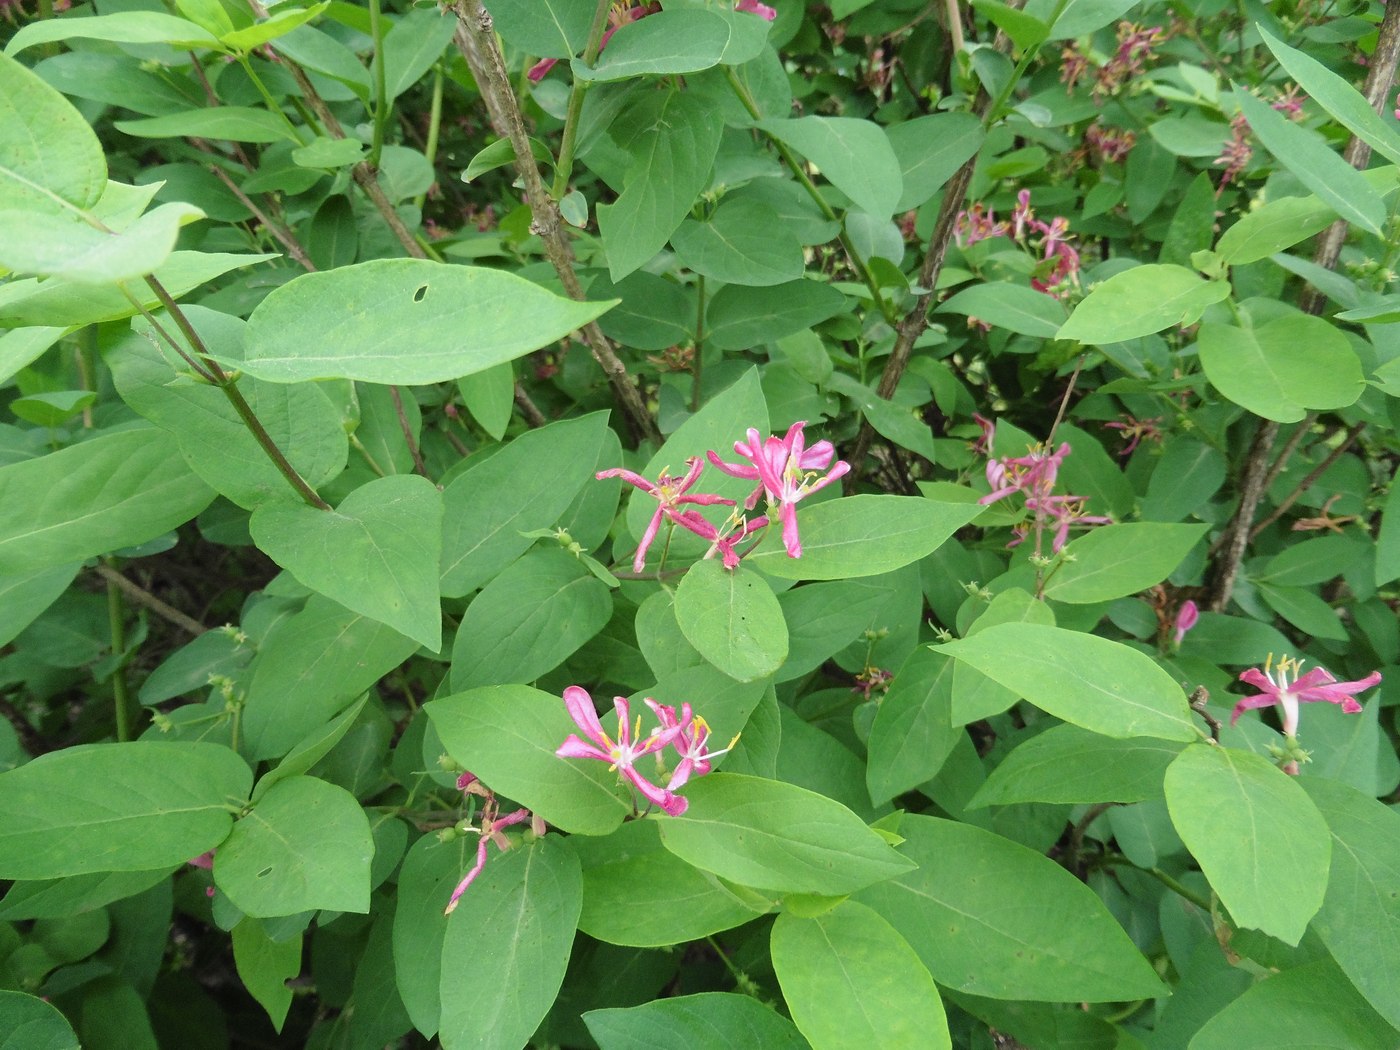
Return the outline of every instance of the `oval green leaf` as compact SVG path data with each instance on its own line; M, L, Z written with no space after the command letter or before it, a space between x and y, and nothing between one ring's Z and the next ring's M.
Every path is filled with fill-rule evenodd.
M677 590L675 605L678 623L687 640L712 664L738 681L747 682L774 674L788 655L788 629L779 603L764 578L742 566L730 572L717 559L698 562L686 573Z
M1107 525L1093 530L1072 541L1064 550L1070 559L1054 571L1045 586L1045 597L1073 604L1087 604L1135 594L1164 580L1182 561L1208 528L1204 525L1178 525L1141 522Z
M1095 287L1075 309L1069 320L1059 329L1058 338L1096 345L1123 342L1176 326L1194 324L1207 307L1228 297L1231 285L1225 281L1208 281L1185 267L1169 264L1152 264L1135 267L1114 275Z

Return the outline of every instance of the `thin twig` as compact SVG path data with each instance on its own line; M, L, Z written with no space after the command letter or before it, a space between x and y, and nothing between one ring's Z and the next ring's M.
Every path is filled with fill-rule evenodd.
M207 632L207 628L193 618L166 603L125 576L119 571L104 563L98 563L94 568L95 572L107 582L116 586L134 601L193 636L197 636Z
M1221 722L1208 712L1207 706L1210 698L1208 690L1203 686L1199 686L1190 694L1189 706L1194 711L1205 721L1210 729L1212 742L1218 743L1223 726Z
M390 391L400 429L404 437L412 458L416 472L426 478L429 476L421 454L420 448L406 414L400 389L397 385L390 385Z
M1363 421L1354 424L1348 428L1346 436L1343 441L1329 453L1327 457L1305 476L1271 513L1253 527L1249 534L1251 540L1255 539L1263 530L1276 521L1301 497L1303 493L1353 445L1367 424Z
M1251 523L1264 490L1264 478L1267 470L1269 454L1278 430L1278 423L1262 419L1243 462L1239 486L1239 502L1235 515L1223 534L1228 537L1221 545L1222 558L1216 561L1211 572L1206 606L1209 611L1220 612L1228 605L1236 578L1249 543Z
M495 133L510 140L533 220L530 230L541 238L547 255L569 298L585 302L585 297L574 267L573 250L563 231L558 205L547 191L530 148L528 134L493 29L491 18L477 0L457 0L453 7L460 21L454 39L480 89ZM584 340L607 377L635 438L660 441L659 431L628 371L595 321L582 327Z
M259 222L287 251L290 256L309 273L318 270L305 250L289 231L271 219L231 178L218 164L210 164L209 168L254 216Z
M1271 487L1273 483L1282 472L1302 441L1317 419L1317 413L1308 413L1291 434L1280 451L1265 477L1264 486L1266 490Z
M1089 806L1076 824L1072 828L1067 848L1066 867L1078 876L1079 857L1082 851L1083 841L1088 829L1099 817L1119 803L1113 802L1100 802Z
M514 401L531 428L539 428L547 425L548 420L518 380L514 385Z

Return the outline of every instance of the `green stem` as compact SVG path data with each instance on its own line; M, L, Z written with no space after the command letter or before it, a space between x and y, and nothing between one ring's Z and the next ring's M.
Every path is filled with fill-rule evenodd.
M210 354L202 339L181 309L161 283L153 276L148 275L145 280L187 339L192 350L197 354L215 383L223 392L250 432L274 465L306 503L315 508L328 511L332 509L297 472L268 433L237 387L235 378L229 375Z
M374 40L374 53L372 61L372 73L374 84L374 104L372 142L367 162L377 170L382 150L389 108L387 96L386 73L383 51L384 37L380 0L369 0L369 10L371 34Z
M693 378L691 404L691 412L699 412L701 397L704 341L705 337L704 324L706 306L705 293L705 279L703 275L697 275L697 290L698 304L693 354L692 371Z
M425 156L430 166L434 165L438 147L443 100L443 75L441 65L435 67L431 95L429 123L424 151ZM426 201L426 192L416 197L415 204L421 211Z
M1135 864L1125 857L1116 855L1108 855L1101 858L1098 863L1104 866L1121 866L1130 867L1151 876L1184 899L1208 913L1212 911L1211 901L1185 886L1172 876L1156 867L1145 868Z
M240 55L237 60L258 91L270 111L280 118L285 123L293 138L298 144L302 144L303 137L300 130L293 124L254 69L247 55Z
M119 742L128 742L131 738L130 699L122 655L125 650L124 611L120 590L110 579L107 583L107 605L112 654L116 665L111 675L116 737ZM110 568L112 559L108 558L104 560Z
M748 986L749 980L746 974L736 968L723 949L711 935L704 938L718 956L735 981L738 987L743 988Z
M585 95L591 86L591 82L575 77L572 86L552 192L553 197L557 202L566 193L573 166L578 124ZM601 40L605 30L611 0L598 0L582 60L585 66L592 67L601 48Z
M900 321L892 303L886 300L868 263L855 247L838 215L807 173L803 165L786 145L769 134L770 140L781 157L816 204L826 219L840 224L839 240L854 270L869 290L875 303L888 324L894 326ZM725 66L725 72L730 86L746 109L755 120L762 120L762 114L752 96L731 67Z
M989 127L1000 116L1001 110L1013 91L1020 82L1026 70L1038 55L1041 45L1038 43L1024 51L1011 74L999 90L997 95L981 116L983 127ZM1059 0L1046 23L1053 27L1068 5L1070 0Z

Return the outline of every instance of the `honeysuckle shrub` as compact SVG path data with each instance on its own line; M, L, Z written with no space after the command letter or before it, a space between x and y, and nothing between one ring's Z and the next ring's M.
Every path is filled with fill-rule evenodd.
M1400 412L1395 5L1055 0L1004 3L499 0L435 4L216 0L3 0L0 25L0 848L0 1044L23 1048L428 1047L1092 1048L1393 1050L1400 1040L1400 814L1396 814Z

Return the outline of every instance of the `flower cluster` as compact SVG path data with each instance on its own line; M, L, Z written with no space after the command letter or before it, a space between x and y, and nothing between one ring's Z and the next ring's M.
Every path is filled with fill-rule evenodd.
M463 832L474 832L479 836L475 864L456 886L443 913L451 914L455 909L461 896L484 869L488 856L488 844L493 842L502 853L513 845L503 832L505 828L529 821L535 834L542 835L545 831L544 823L523 807L502 816L499 812L499 805L493 792L488 788L471 772L463 772L457 779L457 788L466 794L479 796L485 799L477 827L466 824L444 831L444 837L454 837Z
M1125 21L1119 23L1117 34L1118 45L1114 54L1099 65L1094 74L1093 95L1096 99L1115 94L1126 84L1145 72L1147 61L1151 59L1154 51L1166 38L1166 32L1159 26L1145 27ZM1080 51L1077 43L1071 42L1062 51L1061 81L1065 83L1067 90L1072 92L1077 82L1089 72L1091 61Z
M1086 130L1084 136L1086 144L1097 153L1100 160L1105 163L1120 163L1124 161L1136 142L1136 136L1133 131L1106 127L1096 120Z
M735 511L719 529L696 510L683 505L737 507L736 501L713 494L691 493L705 466L700 456L689 458L685 475L675 476L663 471L655 483L632 471L616 467L596 473L596 479L619 478L655 498L659 502L633 559L634 572L643 572L647 553L664 521L680 526L712 544L706 558L719 554L726 569L736 569L742 556L736 547L751 534L769 525L771 514L781 523L784 543L789 557L800 558L802 550L796 519L796 503L846 474L850 468L844 461L833 462L835 450L829 441L820 441L807 448L803 431L805 420L791 426L784 437L763 438L755 428L747 430L747 441L735 442L734 451L744 462L727 464L713 449L707 453L710 464L728 475L758 482L743 506L745 511L754 511L760 498L766 496L767 515L748 517Z
M1009 237L1028 250L1039 254L1040 258L1031 277L1031 287L1058 298L1078 282L1080 259L1078 252L1070 243L1068 218L1057 216L1048 223L1036 217L1030 202L1030 191L1022 188L1017 195L1017 204L1009 220L997 221L994 211L979 203L960 213L955 221L954 235L959 247L965 248L980 241L996 237Z
M1285 754L1284 771L1293 775L1298 772L1296 737L1301 703L1325 702L1340 705L1345 713L1360 713L1363 707L1353 698L1357 694L1378 684L1383 678L1378 670L1357 681L1340 682L1324 668L1316 667L1302 674L1302 661L1285 656L1275 662L1271 653L1262 669L1252 668L1241 673L1238 679L1259 690L1259 694L1242 698L1234 707L1230 722L1233 727L1245 710L1277 706L1281 709L1282 731L1289 749Z
M1253 149L1250 143L1250 129L1247 121L1242 113L1235 115L1230 124L1231 138L1223 147L1220 155L1211 163L1215 166L1221 166L1225 168L1217 192L1217 196L1232 181L1236 179L1243 173L1253 156Z
M1162 421L1161 417L1140 420L1128 415L1124 420L1107 422L1103 424L1105 428L1119 430L1128 441L1126 446L1119 454L1120 458L1129 456L1143 440L1159 443L1163 440L1159 425Z
M661 5L658 1L639 6L614 5L608 13L609 28L604 32L599 45L599 53L605 48L614 34L624 26L661 11ZM754 14L770 22L776 19L776 10L756 0L737 0L733 10ZM554 67L559 60L552 58L546 58L537 63L528 71L527 76L532 83L539 83Z
M659 725L644 737L641 732L641 716L632 723L628 699L614 697L618 728L615 740L604 731L590 694L579 686L570 686L562 694L569 714L587 739L572 733L556 751L557 756L568 758L589 758L607 762L649 802L673 817L684 813L688 805L687 800L675 794L693 775L703 775L711 771L711 761L733 747L737 737L726 748L716 751L709 749L710 728L704 719L693 715L689 704L682 704L680 711L649 698L644 701L657 717ZM680 758L666 778L665 788L653 782L637 769L637 762L648 755L655 755L657 768L664 774L664 752L669 746Z
M1040 536L1045 526L1053 520L1056 527L1051 550L1058 553L1068 541L1069 527L1112 523L1111 517L1085 514L1086 497L1054 493L1059 467L1072 450L1068 443L1063 443L1052 452L1048 446L1034 446L1024 456L989 458L986 465L986 476L992 491L978 501L986 506L1017 493L1024 495L1026 509L1033 513L1038 553ZM1015 537L1009 547L1017 546L1027 538L1031 526L1022 525L1012 529Z

